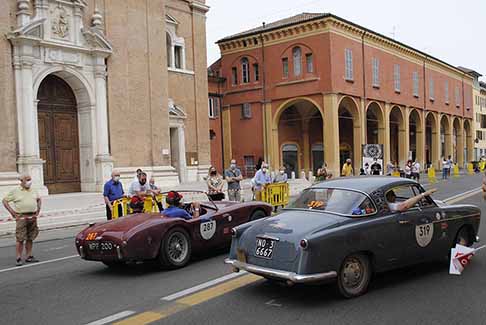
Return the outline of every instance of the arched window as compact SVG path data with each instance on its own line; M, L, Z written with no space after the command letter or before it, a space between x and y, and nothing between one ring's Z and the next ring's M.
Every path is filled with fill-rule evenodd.
M302 57L301 48L299 47L294 47L292 51L293 55L293 64L294 74L295 76L299 76L301 75L302 67Z
M248 83L250 79L249 72L249 62L247 58L243 58L241 59L242 73L242 82L244 83Z
M172 61L173 63L172 54L172 40L169 33L166 33L166 43L167 61L167 65L168 67L172 67Z

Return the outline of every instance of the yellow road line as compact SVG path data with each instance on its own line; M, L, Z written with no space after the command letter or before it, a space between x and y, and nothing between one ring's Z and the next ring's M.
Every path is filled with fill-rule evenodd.
M117 325L143 325L160 320L188 308L210 300L257 281L261 279L261 277L251 274L246 274L248 275L241 276L218 285L176 300L175 303L167 307L156 310L144 312L116 323L113 324Z

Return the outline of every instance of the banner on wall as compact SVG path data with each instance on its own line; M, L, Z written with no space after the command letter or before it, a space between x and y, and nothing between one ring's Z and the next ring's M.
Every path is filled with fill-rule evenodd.
M384 171L384 167L383 163L384 159L383 154L383 144L362 144L362 167L366 174L377 175L382 175Z

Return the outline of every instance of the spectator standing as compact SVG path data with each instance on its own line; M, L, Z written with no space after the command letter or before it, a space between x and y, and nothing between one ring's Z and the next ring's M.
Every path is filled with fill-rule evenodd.
M386 166L386 172L387 176L391 176L394 171L394 165L392 161L389 161Z
M241 202L241 187L240 183L243 178L241 172L241 170L237 167L235 158L230 161L230 168L226 169L224 175L227 182L228 192L228 197L229 201Z
M412 178L412 161L410 160L409 159L406 163L404 170L405 174L405 177L409 179Z
M20 178L20 186L10 191L3 200L3 204L12 217L16 220L16 266L22 266L22 255L25 245L26 257L25 262L30 263L39 262L32 254L33 242L38 234L37 218L39 215L41 208L41 199L38 193L32 188L32 179L30 175L22 175Z
M364 166L364 168L362 168L364 171L364 175L368 175L372 174L370 172L370 167L368 162L366 162ZM361 171L360 174L361 176Z
M447 179L448 176L449 164L448 160L443 157L442 160L442 179Z
M332 173L329 172L327 168L327 164L325 161L322 166L322 167L317 170L316 181L317 182L325 181L326 180L332 178Z
M157 198L157 194L158 196L161 192L160 188L155 184L155 179L152 177L151 176L149 183L150 188L153 199L156 203L160 212L164 211L163 210L162 202L158 201Z
M207 182L208 190L208 194L210 198L214 201L219 201L223 200L225 196L223 192L224 181L223 180L222 176L219 174L214 166L211 166L208 171Z
M275 176L273 180L274 183L286 183L288 180L288 176L285 172L285 168L282 166L279 170L279 171Z
M353 171L352 162L350 158L349 157L343 165L342 170L341 172L342 176L351 176L353 175Z
M271 178L269 169L268 171L268 166L264 161L262 164L262 168L257 171L254 178L254 183L255 199L259 201L261 201L261 195L263 188L264 190L265 185L272 183L272 179Z
M111 220L113 215L113 204L115 200L121 199L124 195L123 185L120 181L120 172L113 170L111 175L111 179L104 184L104 188L103 192L104 200L106 207L106 212L107 220ZM123 211L122 204L118 204L118 215L122 217Z
M449 155L448 158L448 174L449 178L451 175L451 171L453 167L453 163L454 165L452 158L451 160L451 155Z
M145 172L143 172L138 175L138 179L136 182L132 182L129 189L129 194L131 198L130 202L130 206L135 214L143 211L144 205L144 201L146 196L151 195L152 191L150 190L150 186L147 182L147 176Z
M382 167L380 163L379 164L376 158L375 158L373 163L370 167L371 174L374 175L380 175L381 173Z
M412 165L412 178L416 180L418 183L420 180L420 167L421 169L420 163L416 160L415 160Z

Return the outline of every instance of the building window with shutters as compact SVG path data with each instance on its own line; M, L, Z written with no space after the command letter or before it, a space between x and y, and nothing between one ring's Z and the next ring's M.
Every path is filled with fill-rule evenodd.
M307 53L306 56L306 65L307 73L312 73L314 72L313 61L313 54L311 53Z
M182 69L184 68L183 63L184 58L183 57L183 48L180 46L175 46L174 48L175 64L175 68L178 69Z
M348 81L354 81L353 76L353 59L352 50L348 48L346 48L345 51L345 80Z
M374 88L378 88L380 87L379 68L380 63L378 58L372 58L372 85Z
M256 62L255 64L253 64L254 79L255 83L257 81L259 81L259 66Z
M301 75L302 67L302 62L301 49L300 47L296 47L292 49L293 57L293 68L294 76L299 76Z
M247 58L243 58L241 61L242 75L242 83L249 83L250 79L249 67L249 63Z
M434 85L434 81L431 77L429 80L429 97L430 101L434 101L435 99Z
M283 58L282 61L282 68L283 78L288 78L288 58Z
M447 79L445 82L444 88L445 102L446 105L449 105L449 84Z
M456 86L455 89L455 104L457 108L460 107L460 90L458 86Z
M476 132L476 138L479 140L483 140L483 132L478 130Z
M237 69L236 67L232 67L232 85L237 85L238 81L237 74Z
M396 93L400 93L401 89L400 72L400 65L398 64L394 64L394 85L395 91Z
M482 128L486 128L486 115L482 114L480 114L480 127Z
M419 77L418 72L414 71L412 74L413 86L413 96L417 98L419 97Z
M217 118L219 115L219 104L220 102L218 97L209 97L208 99L209 117L212 118Z
M242 106L242 112L241 110L242 119L251 119L252 116L251 111L251 104L249 103L244 103Z

